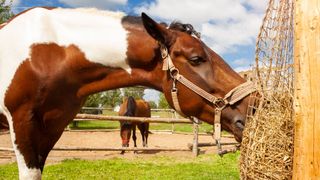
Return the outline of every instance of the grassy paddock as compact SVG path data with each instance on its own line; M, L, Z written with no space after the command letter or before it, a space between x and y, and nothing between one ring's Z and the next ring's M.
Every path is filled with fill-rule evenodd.
M221 158L216 155L201 155L196 158L157 156L146 159L138 159L130 160L117 158L106 160L91 161L81 160L66 160L58 164L52 165L47 165L44 170L43 179L50 179L54 180L63 179L137 179L197 179L229 179L227 180L239 179L239 174L238 163L239 153L228 154ZM9 165L0 165L0 179L18 179L17 164L11 164Z

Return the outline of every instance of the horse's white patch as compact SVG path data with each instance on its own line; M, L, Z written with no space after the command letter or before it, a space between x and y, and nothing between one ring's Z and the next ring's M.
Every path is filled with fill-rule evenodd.
M27 171L23 171L21 174L19 170L19 180L39 180L43 179L41 178L42 174L41 176L41 171L40 169L30 168L32 169L27 169Z
M22 62L29 57L30 49L30 45L37 43L55 43L61 46L68 46L73 44L79 47L84 53L87 59L90 61L102 64L106 66L123 68L130 73L131 71L130 66L126 63L127 39L127 31L122 27L121 20L124 15L123 13L107 12L100 11L93 9L86 10L82 9L62 9L60 8L49 10L42 8L34 8L15 18L0 30L0 37L1 41L0 48L0 104L4 105L4 98L6 91L12 80L16 70Z
M20 178L31 179L41 178L40 170L36 169L30 169L27 167L23 157L15 143L15 134L11 114L7 109L4 102L5 95L17 69L22 62L29 58L30 50L30 45L37 43L55 43L61 46L68 46L73 44L80 48L84 53L87 59L90 61L102 64L106 66L123 68L130 73L131 71L130 66L126 63L127 39L127 33L121 24L121 18L125 15L120 13L104 12L96 10L72 9L57 9L49 10L42 8L34 8L15 18L0 30L0 37L1 41L0 46L0 113L5 114L9 123L10 131L11 136L19 167Z
M10 133L11 137L11 139L15 153L19 170L19 179L22 180L40 180L41 178L41 173L40 169L30 168L28 168L25 161L23 156L19 150L16 143L15 144L16 138L16 136L13 127L13 123L11 114L5 106L0 106L0 110L2 110L2 114L3 114L6 116L9 126Z

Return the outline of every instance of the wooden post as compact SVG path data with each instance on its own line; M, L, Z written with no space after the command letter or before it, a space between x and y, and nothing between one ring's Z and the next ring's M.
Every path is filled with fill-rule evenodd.
M295 22L294 39L295 83L295 94L294 98L295 118L294 158L293 169L293 179L297 180L298 179L320 179L320 81L319 83L320 75L320 4L319 0L295 0L295 11L294 18Z
M198 148L198 138L199 124L198 126L199 120L197 118L193 117L193 128L194 132L193 145L192 151L193 151L194 156L198 156L199 151Z

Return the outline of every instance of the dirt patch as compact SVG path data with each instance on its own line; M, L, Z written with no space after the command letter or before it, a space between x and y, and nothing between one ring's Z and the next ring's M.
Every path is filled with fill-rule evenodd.
M132 152L127 152L122 156L119 151L51 151L48 157L46 164L56 163L66 159L88 159L92 160L114 158L116 157L129 159L138 158L149 158L156 155L173 156L177 157L178 156L189 158L193 156L191 151L175 151L171 152L163 151L154 151L150 152L146 151L135 154ZM73 132L65 131L55 146L56 147L84 147L93 148L116 147L121 147L121 139L118 131L106 132ZM149 134L148 145L149 148L187 148L187 144L193 142L193 134L180 134L158 133ZM0 164L4 164L12 162L15 162L14 152L0 151ZM2 134L0 137L0 147L12 147L9 134ZM212 154L216 153L216 147L200 147L200 153L205 154ZM199 135L199 142L213 142L212 136L207 135ZM139 133L137 135L137 143L138 147L142 147L141 137ZM234 138L223 138L221 142L235 142ZM133 143L131 138L130 143L130 147L133 147ZM233 147L231 146L223 146L223 148Z

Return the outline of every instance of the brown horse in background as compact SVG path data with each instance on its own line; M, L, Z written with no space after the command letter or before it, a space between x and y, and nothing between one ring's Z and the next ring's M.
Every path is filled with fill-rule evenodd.
M149 127L149 123L145 122L120 121L120 125L121 127L120 131L120 135L122 139L122 147L129 147L129 143L131 134L131 129L133 134L132 136L134 143L134 147L137 147L136 142L136 125L140 131L142 138L143 143L143 147L147 147L148 139ZM131 96L130 96L121 104L119 112L119 116L141 117L151 117L151 110L150 106L146 101L139 99L140 100L136 100ZM125 151L122 151L121 154L124 154Z

